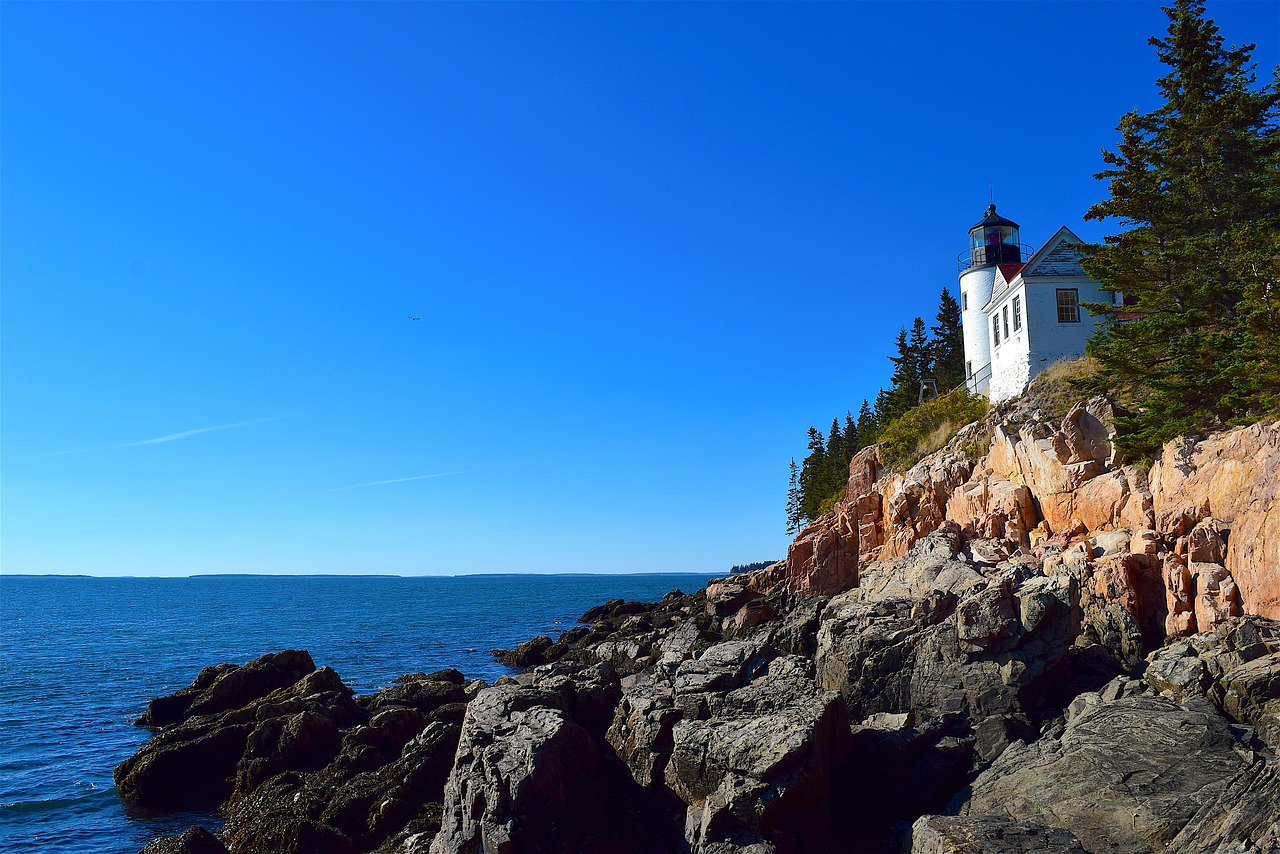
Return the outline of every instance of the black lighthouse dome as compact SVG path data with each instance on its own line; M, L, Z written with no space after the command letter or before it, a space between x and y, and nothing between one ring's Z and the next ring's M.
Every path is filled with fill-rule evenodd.
M1009 263L1019 263L1023 260L1018 223L996 214L996 207L994 203L988 206L982 219L970 229L969 267L978 267Z

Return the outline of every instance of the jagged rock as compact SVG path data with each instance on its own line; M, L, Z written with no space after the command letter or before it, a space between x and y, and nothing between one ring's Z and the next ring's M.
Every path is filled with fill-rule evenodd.
M195 716L165 728L133 756L115 768L114 777L123 798L134 804L162 808L203 807L216 804L231 793L241 760L254 733L263 741L273 739L277 747L284 738L283 750L275 760L282 768L292 764L310 766L323 763L334 744L329 727L349 726L365 717L336 673L328 667L311 671L287 687L278 688L239 707L212 714ZM223 675L221 679L252 668L262 659ZM252 676L241 683L260 685L268 680ZM242 693L246 696L258 693L256 689Z
M842 762L849 738L847 715L837 694L818 690L807 674L808 660L786 657L773 661L766 676L750 685L710 697L710 718L678 721L672 730L673 750L664 774L667 785L688 805L684 836L694 852L714 850L713 844L749 845L767 842L781 851L825 850L833 841L832 789L835 769Z
M500 663L513 668L522 668L531 667L546 663L547 659L546 653L552 647L554 643L550 637L545 635L539 635L530 640L520 643L514 650L507 650L495 649L490 652Z
M668 686L654 683L651 679L644 679L625 686L612 724L606 735L607 740L621 760L626 764L637 784L644 787L652 787L661 783L672 749L672 730L682 714L674 704L674 691Z
M194 826L179 834L156 839L143 848L140 854L228 854L227 850L214 834L201 826Z
M849 514L840 505L835 512L808 525L789 546L786 562L788 584L791 590L802 595L832 595L856 585L858 574L858 531Z
M930 576L956 582L959 591L936 587L912 597L870 598L858 589L832 599L824 612L815 656L818 685L841 693L855 722L874 714L914 712L922 729L941 729L945 720L958 727L952 735L974 735L977 755L989 761L1012 739L1033 731L1032 714L1019 696L1029 685L1064 658L1080 627L1073 616L1080 600L1076 584L1070 576L1033 576L1027 567L1011 566L992 578L975 577L924 544L922 548L930 558L912 562L921 580L904 582L907 588L922 588Z
M1280 619L1280 420L1243 427L1199 439L1185 437L1168 442L1151 470L1150 479L1157 531L1169 537L1181 536L1206 519L1217 520L1219 536L1229 528L1224 566L1238 587L1242 612Z
M1196 635L1151 653L1144 677L1155 689L1176 699L1199 696L1208 698L1233 720L1253 728L1258 738L1274 750L1280 750L1280 622L1251 616L1226 621L1213 632Z
M1237 854L1241 852L1267 854L1280 850L1280 771L1275 760L1254 762L1240 773L1208 803L1192 816L1164 850L1165 854Z
M230 802L222 834L234 854L268 854L277 850L305 854L313 850L365 852L392 840L439 827L439 806L445 780L451 767L461 727L455 723L431 722L386 761L387 756L368 746L360 730L347 734L340 754L326 767L308 775L292 771L279 774Z
M1069 721L1060 739L1043 738L1033 744L1014 743L973 781L970 794L960 811L967 815L1002 815L1018 821L1032 821L1071 829L1088 851L1141 852L1163 850L1202 808L1218 799L1238 774L1253 764L1227 722L1202 700L1199 706L1180 706L1165 698L1140 695L1091 705Z
M1080 842L1069 830L1030 822L1017 822L998 816L950 816L928 815L918 819L912 826L910 848L903 850L908 854L1086 854Z
M291 685L316 668L309 654L302 650L285 650L262 656L242 666L226 663L203 668L191 685L171 695L154 699L149 704L147 712L136 721L139 726L161 727L180 722L197 715L207 715L241 707L277 689Z
M569 839L581 850L638 851L659 848L652 837L664 833L663 823L633 814L646 804L639 787L609 756L603 745L603 731L583 709L613 707L619 697L599 670L587 669L571 675L549 671L531 674L528 684L498 684L480 693L468 707L454 763L445 787L441 830L429 848L435 854L463 851L560 851ZM611 695L601 704L599 694Z

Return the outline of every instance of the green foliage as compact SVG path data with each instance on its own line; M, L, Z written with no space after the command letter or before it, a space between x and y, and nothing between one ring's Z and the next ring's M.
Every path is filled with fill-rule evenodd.
M856 417L846 411L843 427L835 418L826 437L814 427L809 428L809 451L797 476L793 459L787 499L787 534L794 534L808 522L830 512L844 493L850 462L859 449L880 441L884 426L914 409L920 399L922 379L934 379L940 392L964 383L963 342L959 305L946 288L941 293L936 325L927 329L921 317L914 318L910 331L901 329L895 342L896 356L889 357L894 367L888 389L880 388L873 405L864 399Z
M779 561L758 561L740 565L735 565L730 568L730 575L745 573L755 571L773 565Z
M798 472L794 456L790 463L790 473L786 507L786 515L787 521L786 532L789 537L800 531L801 523L801 494L799 486Z
M1093 387L1137 401L1136 415L1117 419L1119 447L1134 457L1151 454L1173 436L1253 419L1280 411L1280 104L1280 68L1272 85L1258 88L1250 57L1254 45L1226 49L1201 0L1179 0L1165 11L1170 20L1167 38L1150 40L1171 72L1157 81L1165 103L1151 113L1130 112L1121 118L1118 150L1102 152L1108 168L1096 176L1109 181L1110 197L1089 209L1087 219L1115 219L1129 229L1105 238L1105 245L1093 247L1084 268L1107 289L1124 292L1135 320L1107 325L1087 349L1101 364ZM1111 306L1089 306L1097 313L1114 311Z
M825 515L832 512L836 503L845 497L847 488L847 484L841 486L836 492L822 500L818 506L818 516Z
M982 417L989 406L985 398L972 396L962 388L932 400L926 401L886 425L879 440L884 444L883 458L887 466L904 469L915 463L923 455L938 449L962 427Z
M947 288L942 288L938 312L935 317L936 324L930 328L929 359L931 363L932 377L936 380L938 391L944 393L965 383L965 373L962 323L960 306Z

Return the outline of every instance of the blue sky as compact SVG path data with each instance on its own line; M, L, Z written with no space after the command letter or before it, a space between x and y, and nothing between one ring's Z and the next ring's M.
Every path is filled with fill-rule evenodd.
M1065 224L1092 240L1104 230L1080 217L1105 191L1092 176L1124 110L1156 107L1155 79L1163 72L1146 40L1166 27L1158 3L542 4L8 3L0 4L0 302L3 572L174 575L211 572L384 573L722 571L732 564L783 556L787 461L803 455L807 427L824 428L886 383L893 337L918 314L929 320L990 194L1034 245ZM1280 3L1209 3L1228 43L1253 42L1263 79L1280 59Z

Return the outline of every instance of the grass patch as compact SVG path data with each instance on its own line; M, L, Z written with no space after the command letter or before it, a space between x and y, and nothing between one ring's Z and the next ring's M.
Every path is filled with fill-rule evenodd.
M926 455L942 448L961 427L983 417L989 407L985 398L972 396L962 388L935 399L925 402L892 421L884 428L878 440L884 444L883 458L889 467L901 470L909 467Z

